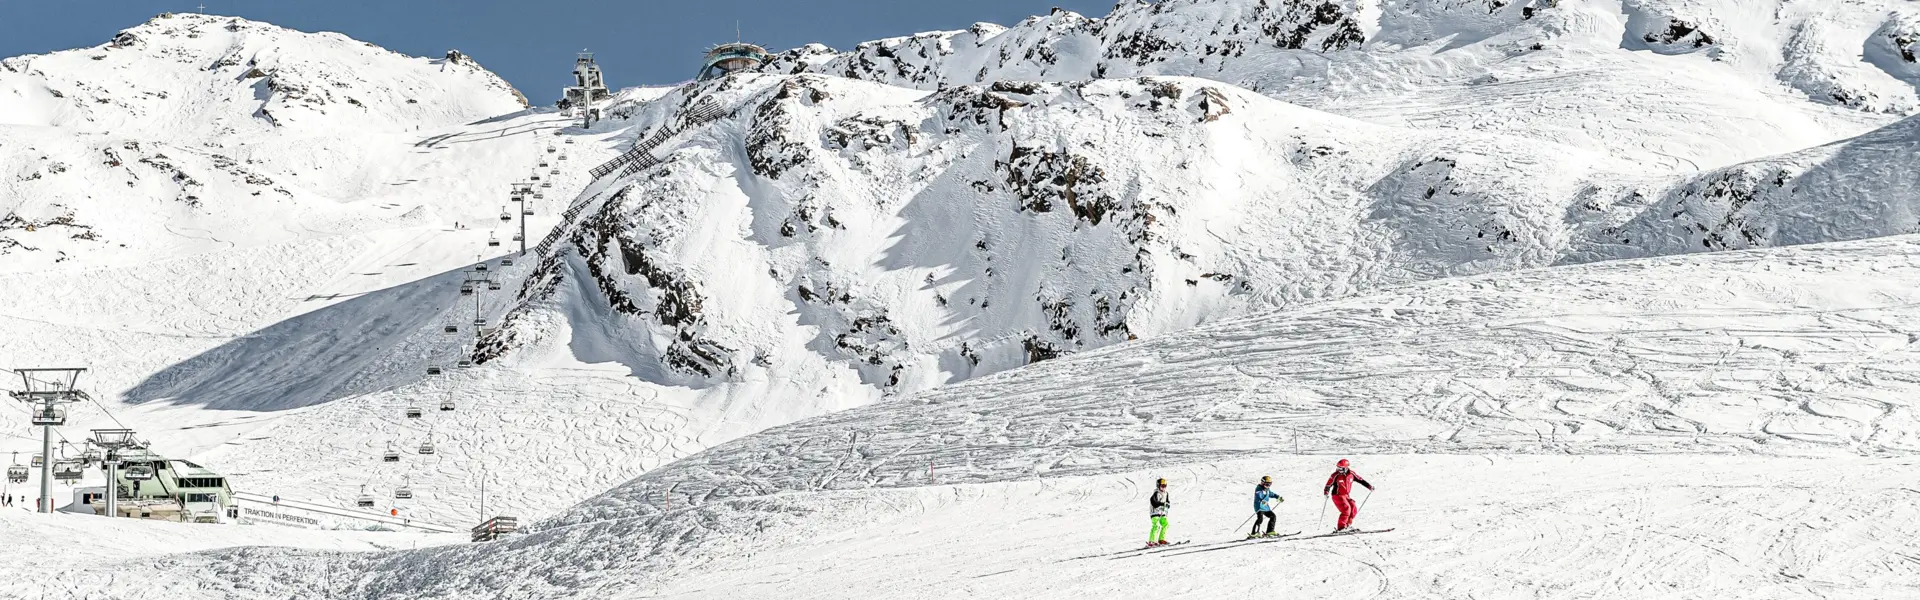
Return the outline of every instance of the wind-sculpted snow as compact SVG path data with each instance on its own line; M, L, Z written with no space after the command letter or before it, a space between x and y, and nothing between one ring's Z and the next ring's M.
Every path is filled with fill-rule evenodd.
M1146 76L1191 76L1216 80L1305 106L1375 122L1528 136L1645 160L1650 153L1680 159L1669 168L1698 169L1804 148L1885 124L1890 117L1865 113L1907 114L1919 105L1909 48L1914 42L1899 2L1881 1L1847 4L1790 1L1775 12L1770 3L1666 0L1583 1L1513 0L1422 0L1384 3L1347 0L1181 0L1118 3L1111 14L1096 19L1061 10L1005 28L989 25L868 42L842 53L815 44L779 55L763 69L775 73L820 73L930 90L965 84L1033 80L1059 81ZM1798 99L1775 93L1782 83L1802 92Z
M1585 259L1630 255L1663 255L1693 252L1792 245L1896 235L1920 232L1920 171L1911 166L1920 158L1920 118L1911 118L1863 136L1799 152L1708 172L1687 179L1623 224L1603 230Z

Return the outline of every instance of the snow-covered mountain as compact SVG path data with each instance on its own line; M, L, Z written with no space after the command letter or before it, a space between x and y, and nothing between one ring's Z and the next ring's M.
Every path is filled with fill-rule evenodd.
M804 563L842 546L862 549L858 572L882 577L900 548L859 541L909 518L911 503L998 525L1024 522L990 508L1034 495L1057 538L1109 544L1069 523L1077 494L1055 485L1127 485L1154 470L1189 469L1208 493L1229 496L1229 460L1288 461L1273 444L1362 451L1406 471L1434 461L1403 453L1570 454L1527 466L1545 486L1588 467L1628 482L1634 453L1818 454L1846 462L1835 476L1906 466L1859 458L1912 453L1911 412L1895 398L1905 370L1906 239L1734 253L1916 232L1915 12L1900 2L1677 0L1169 0L1121 4L1101 19L1059 11L1020 23L784 52L761 70L709 82L618 92L592 129L524 99L468 57L408 58L333 34L307 34L228 17L165 15L94 48L0 61L0 230L0 358L8 365L87 364L100 407L78 406L73 433L120 418L167 450L219 468L244 488L342 506L367 493L410 518L459 526L485 511L550 519L513 544L346 556L251 550L107 565L234 597L467 597L519 593L585 597L661 588L692 596L773 573L740 558L762 551ZM523 254L508 239L506 186L543 175ZM1776 485L1765 458L1740 458L1725 485ZM1432 539L1417 565L1441 565L1485 540ZM1637 504L1651 482L1594 489L1592 497ZM1894 488L1820 516L1886 511ZM965 556L1017 570L990 542L969 541ZM1442 495L1451 518L1478 524L1499 518ZM1477 585L1418 587L1376 566L1382 581L1444 597ZM457 292L478 261L502 289ZM1867 595L1908 582L1892 570L1849 589ZM1825 572L1795 558L1769 557L1765 572ZM846 511L878 515L836 534L824 517ZM0 518L0 528L44 537L60 527ZM361 538L313 539L302 547L363 548ZM120 596L132 580L70 591ZM795 593L832 598L837 584L812 582ZM1562 538L1538 535L1520 546L1549 553ZM1836 541L1825 529L1792 547ZM1754 511L1714 515L1750 524Z

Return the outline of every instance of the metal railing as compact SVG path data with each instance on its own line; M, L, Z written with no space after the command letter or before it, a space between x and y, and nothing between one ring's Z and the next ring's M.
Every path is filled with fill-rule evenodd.
M594 182L618 169L621 178L660 164L663 160L650 152L676 135L721 118L728 114L716 102L704 101L684 115L678 124L670 123L663 126L619 156L592 169L590 173ZM579 215L595 203L595 199L602 195L597 193L583 193L562 214L562 219L534 249L533 256L543 256L563 237L570 231Z

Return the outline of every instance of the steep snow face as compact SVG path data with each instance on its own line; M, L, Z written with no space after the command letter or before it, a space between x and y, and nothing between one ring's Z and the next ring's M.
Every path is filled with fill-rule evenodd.
M1703 173L1683 180L1626 222L1599 230L1575 259L1594 260L1624 256L1646 256L1791 245L1886 236L1920 232L1920 171L1911 167L1920 157L1920 116L1859 137L1816 148ZM1636 196L1627 202L1646 202Z
M1906 37L1894 2L1853 3L1638 0L1422 0L1395 2L1339 0L1178 0L1120 3L1108 17L1093 19L1062 11L1005 29L984 26L869 42L842 54L814 45L783 54L765 68L771 72L831 74L929 90L976 82L1177 75L1215 79L1305 106L1386 124L1500 132L1586 147L1629 159L1667 154L1671 169L1695 170L1803 148L1863 132L1920 106L1900 45Z
M335 34L305 34L236 18L183 14L162 16L120 33L99 47L0 60L0 182L0 196L8 210L0 219L0 272L46 267L119 265L233 247L245 247L439 220L475 222L482 218L474 203L454 200L497 195L512 176L507 171L472 168L513 156L514 170L528 167L537 151L531 134L546 127L530 126L517 92L470 60L410 58ZM459 139L467 124L496 117L497 139L481 145Z
M737 115L688 136L665 163L611 189L569 242L584 264L553 260L527 289L562 289L561 280L590 281L617 322L646 331L589 342L574 331L578 347L623 347L634 372L661 383L697 386L787 371L823 357L879 389L912 391L1140 337L1169 333L1227 314L1350 293L1391 283L1553 264L1568 251L1570 203L1598 167L1631 168L1596 155L1526 140L1488 135L1440 135L1375 126L1287 104L1203 79L1177 78L956 86L925 97L895 88L836 78L751 76L691 89L666 104L718 103ZM513 317L499 336L535 340ZM528 311L565 310L534 301Z

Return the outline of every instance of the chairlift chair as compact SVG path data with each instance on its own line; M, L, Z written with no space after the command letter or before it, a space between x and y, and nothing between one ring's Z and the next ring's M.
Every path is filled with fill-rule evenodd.
M526 216L534 216L534 210L530 207L523 207L522 214ZM541 198L540 194L536 193L534 197L537 199Z
M30 463L32 467L37 468L42 467L45 463L45 457L41 454L33 454Z
M549 163L546 159L541 159L537 166L543 168L549 167Z
M474 288L469 284L465 284L463 283L460 289L460 294L464 296L467 295L472 295L474 292Z
M439 410L448 412L456 410L456 406L454 401L451 397L441 402Z
M545 181L547 182L542 182L541 187L544 188L551 188L552 186L552 182L550 181Z
M489 290L497 291L502 289L501 283L490 281L488 285ZM518 240L518 237L515 238Z
M66 409L62 407L49 405L42 405L31 410L30 424L34 426L64 426L66 419Z
M559 160L567 160L567 156L565 153L561 153L558 157Z
M509 257L510 258L502 258L502 266L512 266L515 264L514 259Z
M404 500L413 498L413 492L409 487L403 486L395 490L394 498Z
M536 171L531 177L531 181L541 181L541 176Z
M474 321L474 327L487 327L487 320L484 318L476 318Z
M559 169L555 168L551 170L550 170L549 174L552 175L557 175L560 173Z
M453 324L448 324L443 327L443 333L458 333L458 329L457 325Z
M557 148L549 144L545 150L549 153L553 153L557 152Z
M7 482L14 484L26 483L29 475L27 466L15 464L7 467Z
M470 358L463 358L458 361L457 366L460 368L470 368L473 364Z
M475 267L476 271L484 273L488 271L488 265L485 263L480 263ZM497 241L493 243L497 246Z
M544 197L543 193L537 193L534 195L535 199L543 199Z
M416 407L408 407L405 411L405 416L410 419L415 419L422 418L423 414L422 410Z
M425 455L431 455L435 454L435 449L433 444L429 441L421 443L418 449L418 454Z
M124 477L130 481L141 481L150 480L155 477L155 470L151 465L136 465L128 466L124 472Z
M360 508L370 508L375 506L375 498L369 494L363 494L356 499L356 506Z
M53 479L57 481L77 481L82 478L85 468L85 462L79 459L56 460L52 467Z
M565 138L564 143L569 144L574 144L575 140L574 139L569 137L570 138Z
M438 375L442 374L442 368L438 366L428 366L426 370L427 375Z
M101 451L93 448L89 448L82 453L80 460L86 464L98 464L102 462L103 456Z
M389 448L383 455L383 462L394 463L400 462L400 456L398 451Z
M488 247L496 247L500 245L500 241L494 235L490 234L487 243Z
M511 221L512 218L509 211L503 207L503 211L500 215L500 220L504 222Z
M522 241L523 239L522 234L516 233L511 236L511 241ZM496 284L492 289L499 289Z

